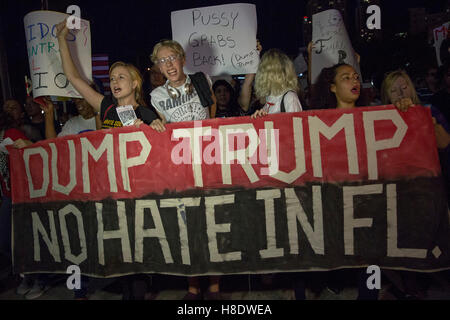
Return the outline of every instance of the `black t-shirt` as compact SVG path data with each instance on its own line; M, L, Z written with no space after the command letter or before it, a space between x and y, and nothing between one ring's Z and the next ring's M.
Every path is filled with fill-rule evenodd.
M100 118L102 121L102 129L121 127L123 126L118 115L116 111L116 105L111 96L105 96L101 104ZM150 108L143 106L139 106L135 109L136 117L141 120L146 124L149 125L153 120L158 119L156 115Z

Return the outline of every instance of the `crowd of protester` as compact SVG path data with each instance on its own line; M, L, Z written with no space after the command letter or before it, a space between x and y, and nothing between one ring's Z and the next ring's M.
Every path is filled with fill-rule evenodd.
M444 177L449 182L450 105L450 78L449 61L444 61L444 66L429 65L420 81L414 82L404 70L388 70L380 88L365 88L354 67L344 63L322 69L316 83L312 84L309 76L307 90L301 90L293 62L286 54L277 49L269 49L263 52L261 44L257 40L257 48L262 57L256 74L246 74L241 84L237 78L219 79L214 82L204 73L184 74L185 53L181 45L172 40L164 40L156 44L150 57L153 64L149 71L150 77L145 83L138 69L130 63L116 62L109 68L111 96L105 95L94 84L86 82L80 75L73 61L66 41L67 29L64 20L56 28L64 74L83 98L73 100L78 114L69 118L67 113L61 114L56 122L54 102L47 98L38 104L29 95L23 105L15 99L4 101L0 118L0 142L11 137L16 148L26 147L37 141L93 130L121 127L122 123L115 109L123 105L132 105L138 119L133 124L138 128L142 125L147 125L159 132L164 131L167 123L227 117L251 116L255 118L282 112L298 112L313 109L337 109L364 106L392 104L403 111L414 105L422 105L430 108L435 126L436 139ZM301 273L292 274L297 299L305 299L305 287L310 286L316 294L326 287L337 293L343 289L339 279L348 276L357 278L360 299L378 299L378 290L367 292L365 275L359 270L353 272ZM11 260L11 194L9 182L8 156L0 152L1 186L2 197L0 219L1 254ZM220 284L222 277L210 275L207 289L203 292L200 286L199 277L187 277L187 300L208 299L221 299ZM124 299L145 299L151 289L147 274L122 277ZM24 276L16 292L30 300L39 297L48 287L48 275ZM405 272L398 273L386 271L390 278L400 275L403 285L397 285L399 291L404 297L421 298L424 290L417 283L416 274ZM191 97L186 102L170 108L162 107L167 100L179 98L184 95ZM86 299L89 278L82 276L82 289L75 292L75 298ZM143 95L147 90L150 95L150 106L146 103ZM270 284L274 275L265 275L263 281ZM196 108L183 108L187 103Z

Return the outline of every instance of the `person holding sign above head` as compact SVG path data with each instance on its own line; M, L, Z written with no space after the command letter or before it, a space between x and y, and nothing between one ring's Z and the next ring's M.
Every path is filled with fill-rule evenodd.
M68 47L66 38L68 31L66 19L57 25L57 37L59 44L61 60L64 72L68 80L94 110L100 113L100 119L102 123L102 128L112 128L133 125L137 127L141 126L142 124L151 125L157 118L156 114L150 109L146 107L142 95L142 78L137 68L130 64L122 62L116 62L111 66L109 71L110 81L110 86L113 97L105 97L90 86L90 84L81 77L73 61ZM133 288L135 283L140 283L145 282L137 275L123 279L124 293L128 292L127 288L130 288L130 281ZM129 299L137 297L141 298L144 294L133 292ZM130 297L125 293L124 296Z
M161 121L156 122L152 127L158 131L165 131L164 124L174 122L201 120L214 118L216 110L216 99L211 87L212 86L210 77L201 72L189 76L185 74L183 68L186 62L185 57L185 52L181 45L177 42L172 40L162 40L154 46L151 59L154 64L159 66L160 71L167 79L165 84L155 89L151 93L151 102L159 114Z
M221 79L214 82L213 89L217 102L217 106L216 117L219 118L241 116L247 116L253 114L253 108L250 107L252 95L252 85L255 77L254 73L245 74L245 78L238 98L236 95L235 90L233 87L227 80ZM257 38L257 48L259 54L263 48Z
M298 97L297 91L299 90L298 80L292 60L284 53L277 49L270 49L262 56L255 78L255 85L254 83L256 97L261 100L265 99L265 104L263 108L255 112L252 116L254 118L271 114L283 112L297 112L302 111L302 106Z
M150 109L146 107L142 95L142 78L137 68L130 64L122 62L117 62L112 65L109 71L110 79L110 86L113 97L106 97L94 90L80 75L72 59L67 43L66 38L68 30L65 20L57 25L57 37L59 44L61 59L64 72L68 80L73 86L94 109L95 112L99 112L102 123L102 128L109 128L120 127L128 125L134 125L137 127L144 123L149 125L158 117Z

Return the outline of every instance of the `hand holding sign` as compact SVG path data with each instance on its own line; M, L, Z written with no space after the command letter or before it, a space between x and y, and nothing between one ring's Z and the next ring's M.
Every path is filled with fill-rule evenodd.
M64 39L67 37L69 30L67 27L67 18L63 21L62 21L56 25L56 37L59 39Z
M59 41L55 40L63 38L67 40L68 46L73 59L83 79L92 80L91 57L90 26L88 21L84 20L80 22L81 30L68 30L66 24L68 15L64 13L45 11L35 11L27 14L24 18L24 22L29 62L31 78L33 86L32 90L34 98L41 96L50 96L72 97L81 98L81 96L69 82L66 77L63 71L59 51Z

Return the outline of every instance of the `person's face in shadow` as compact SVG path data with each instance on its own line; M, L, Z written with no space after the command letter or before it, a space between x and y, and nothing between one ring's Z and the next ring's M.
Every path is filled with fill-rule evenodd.
M217 100L217 106L222 109L223 109L227 108L230 102L231 97L231 93L229 92L228 88L223 85L219 85L214 92L215 95Z

